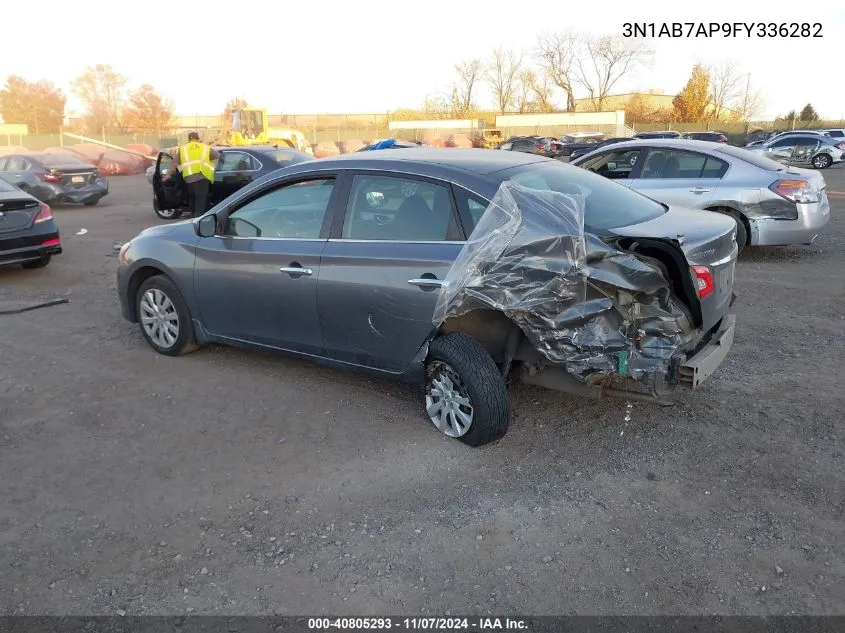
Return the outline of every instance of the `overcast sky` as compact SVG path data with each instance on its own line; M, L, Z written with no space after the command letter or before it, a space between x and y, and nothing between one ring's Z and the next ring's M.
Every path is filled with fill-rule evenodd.
M0 57L0 79L15 72L31 80L49 78L69 94L69 110L79 107L69 90L69 82L89 65L105 63L128 77L133 87L148 82L175 102L178 114L217 114L231 96L244 96L251 105L268 108L272 113L381 112L420 105L426 95L448 89L455 62L474 57L487 57L496 44L530 52L540 31L568 29L620 35L625 22L797 22L822 23L822 39L737 37L650 39L656 54L653 64L619 83L614 93L655 88L674 94L684 85L694 62L716 63L729 58L751 76L752 87L763 92L766 114L782 113L812 103L824 118L845 118L845 1L821 0L803 3L780 0L706 0L702 2L609 0L540 2L433 0L418 3L371 0L320 2L251 1L234 3L206 3L202 9L176 1L147 0L139 3L92 0L76 4L55 0L39 0L36 11L44 17L20 30L6 23L3 32L4 55ZM179 53L192 50L197 41L204 45L199 68L183 70ZM481 105L493 105L485 87Z

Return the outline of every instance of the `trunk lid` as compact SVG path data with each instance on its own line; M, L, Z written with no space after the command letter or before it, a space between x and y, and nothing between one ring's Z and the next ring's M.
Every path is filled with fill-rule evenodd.
M733 296L734 274L737 256L736 227L733 219L720 213L675 207L669 207L667 213L648 221L635 225L613 229L613 233L620 237L658 240L682 252L688 268L680 273L688 275L695 288L695 282L689 267L694 265L707 266L712 273L714 288L705 298L699 298L696 293L690 300L698 305L690 307L694 313L700 311L701 327L706 330L712 328L729 312ZM676 294L681 294L680 289L676 289Z
M23 230L30 227L40 210L40 205L38 201L30 197L18 197L11 193L6 194L0 193L0 234Z
M82 187L87 185L96 180L98 173L97 167L73 163L75 164L61 165L49 168L47 173L59 179L58 182L63 185Z

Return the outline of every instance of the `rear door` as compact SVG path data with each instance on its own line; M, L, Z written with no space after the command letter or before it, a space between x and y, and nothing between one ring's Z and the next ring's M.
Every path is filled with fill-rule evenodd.
M159 209L166 210L179 209L187 206L187 201L184 183L172 157L164 152L159 152L157 159L153 179L153 185L154 195ZM172 172L172 176L167 182L163 181L163 176Z
M729 167L728 163L702 153L660 147L649 149L640 174L629 182L631 188L653 199L666 204L694 208L704 208L713 197L722 177Z
M433 329L432 317L442 283L464 243L464 236L457 217L450 184L442 181L375 171L359 171L352 175L345 211L333 228L332 236L323 254L317 297L326 355L345 362L398 373L408 367Z
M251 182L262 166L253 156L245 152L236 150L222 150L215 169L214 184L212 188L212 204L218 203Z
M203 323L210 333L235 341L243 341L275 348L317 355L321 354L322 342L317 309L317 282L339 190L336 173L327 172L317 175L303 175L262 188L243 200L238 200L216 236L200 239L197 245L194 277L195 291Z

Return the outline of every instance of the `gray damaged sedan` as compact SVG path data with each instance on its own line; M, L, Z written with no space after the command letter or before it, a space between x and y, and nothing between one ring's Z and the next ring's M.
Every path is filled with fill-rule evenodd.
M120 248L117 281L123 317L139 326L144 338L156 352L175 357L206 343L221 343L289 353L320 363L422 385L425 414L440 432L476 447L503 437L511 421L507 383L514 379L588 397L605 394L664 402L678 386L696 388L717 369L732 345L735 328L733 282L737 251L735 222L724 215L668 207L589 172L532 154L474 149L405 149L356 154L283 168L254 182L194 220L149 228Z
M679 140L629 141L612 145L582 157L571 163L605 177L666 204L719 212L733 219L737 227L737 241L741 252L746 245L775 246L812 244L830 220L830 208L823 176L815 171L785 165L745 149L703 141Z

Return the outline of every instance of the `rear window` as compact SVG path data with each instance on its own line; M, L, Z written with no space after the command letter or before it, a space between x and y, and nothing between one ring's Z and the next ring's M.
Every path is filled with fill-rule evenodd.
M8 183L0 177L0 192L12 192L17 191L17 188Z
M49 167L68 165L88 165L85 161L78 157L68 154L45 154L36 157L36 159L44 165Z
M585 227L596 230L611 229L641 223L663 215L666 211L665 207L652 199L586 170L561 163L557 161L546 163L535 163L512 168L499 173L503 180L509 180L530 188L540 190L550 190L568 194L581 194L585 196Z
M723 145L713 151L739 159L756 167L771 171L786 171L784 165L757 153L727 145Z
M291 165L313 160L313 157L301 151L295 150L278 149L264 153L277 161L282 166Z

